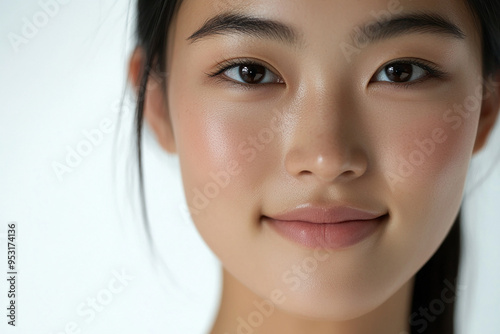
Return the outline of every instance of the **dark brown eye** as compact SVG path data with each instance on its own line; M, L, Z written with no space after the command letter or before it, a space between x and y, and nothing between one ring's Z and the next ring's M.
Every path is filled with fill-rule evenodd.
M252 84L256 84L260 83L265 76L266 72L267 71L265 67L258 65L242 65L240 66L239 67L239 73L241 78L245 83Z
M272 71L267 68L266 66L251 62L242 61L228 66L219 73L223 74L227 78L242 84L251 85L278 84L282 84L284 83L282 79Z
M385 71L388 79L394 82L406 82L412 77L413 71L413 65L411 64L400 63L398 64L392 64L385 67Z
M383 82L402 83L406 83L416 81L425 77L431 74L430 70L424 69L425 65L420 65L399 61L387 65L378 71L378 72L371 81L374 82ZM439 75L438 73L435 74Z

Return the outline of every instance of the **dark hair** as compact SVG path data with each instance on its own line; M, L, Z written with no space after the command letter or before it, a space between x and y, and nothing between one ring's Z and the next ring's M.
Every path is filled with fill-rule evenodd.
M410 317L411 333L444 334L454 334L454 325L455 297L450 300L449 295L443 300L443 293L453 289L457 282L460 254L460 211L451 229L443 242L435 253L416 275ZM145 226L149 240L152 242L145 203L142 156L142 132L144 101L148 79L150 74L161 74L166 72L166 50L168 31L170 24L180 5L183 0L138 0L137 13L137 45L145 51L145 60L142 67L135 122L136 126L136 145L139 169L140 192ZM500 69L500 1L494 0L466 0L481 30L483 46L483 72L485 76L491 74ZM439 310L440 314L423 315L428 309L436 306L432 304L437 300L441 300L444 309ZM166 84L164 79L161 84Z

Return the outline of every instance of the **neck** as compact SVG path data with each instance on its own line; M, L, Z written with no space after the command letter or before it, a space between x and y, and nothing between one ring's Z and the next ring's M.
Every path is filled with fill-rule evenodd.
M223 268L223 287L220 307L211 334L271 334L279 333L296 334L311 333L320 334L398 334L410 332L408 318L410 313L414 279L410 280L385 302L373 311L358 318L341 322L333 322L325 320L309 319L276 309L269 317L263 316L264 320L255 327L250 325L252 322L255 326L255 320L249 319L256 310L254 302L263 300L249 290Z

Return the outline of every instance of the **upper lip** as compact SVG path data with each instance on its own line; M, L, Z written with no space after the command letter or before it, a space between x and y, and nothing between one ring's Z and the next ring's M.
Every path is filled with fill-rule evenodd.
M291 210L268 217L276 220L289 221L298 221L314 223L339 223L351 221L358 221L375 219L385 215L385 213L374 213L376 212L356 208L348 206L320 206L308 204L303 204Z

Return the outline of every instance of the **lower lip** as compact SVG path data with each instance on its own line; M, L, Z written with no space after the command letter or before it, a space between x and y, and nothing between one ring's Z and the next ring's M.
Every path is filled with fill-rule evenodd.
M371 220L353 221L338 223L311 223L299 221L287 221L277 220L267 217L263 217L263 221L268 223L277 233L290 240L310 248L318 248L339 249L348 247L356 244L369 237L375 233L388 216L386 215Z

